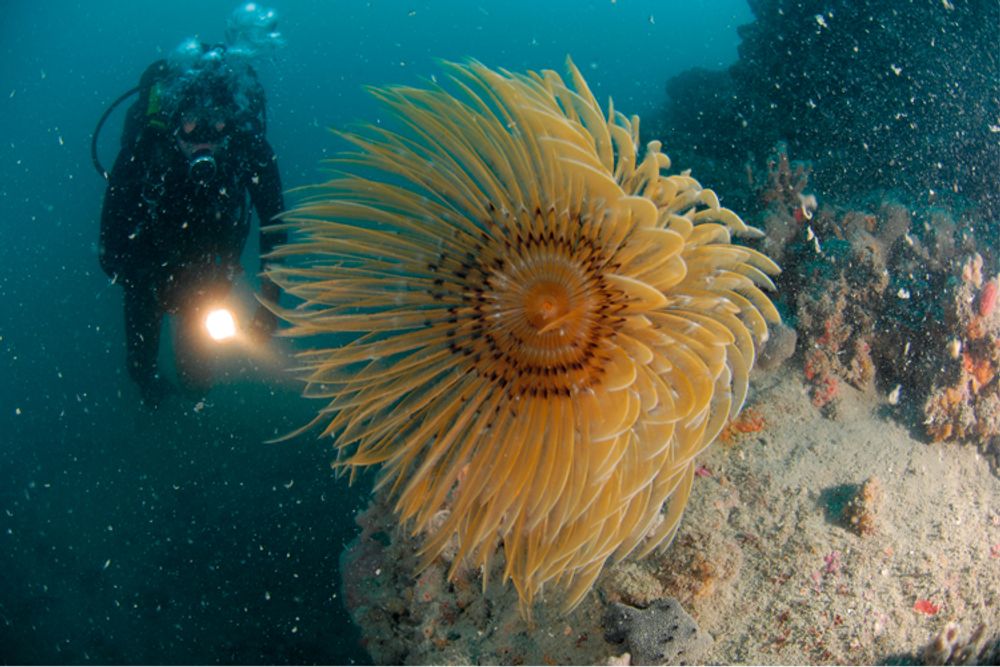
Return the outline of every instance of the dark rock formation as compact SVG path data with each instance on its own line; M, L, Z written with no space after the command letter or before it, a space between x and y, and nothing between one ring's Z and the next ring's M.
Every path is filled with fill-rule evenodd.
M631 655L633 665L673 665L698 664L701 656L713 643L711 636L701 631L692 617L684 611L679 602L672 598L654 600L649 607L642 609L614 602L608 609L604 617L605 639L613 643L624 643Z
M728 173L738 173L749 155L761 162L779 140L787 143L790 154L814 161L814 183L820 199L876 189L899 189L920 200L965 197L995 215L1000 209L994 178L1000 167L1000 64L995 31L1000 22L1000 4L992 0L972 0L963 3L934 0L749 0L757 20L740 28L739 61L726 72L688 71L669 82L665 134L674 143L699 151L708 165L698 164L699 173L717 179L711 165L722 160L732 163ZM681 154L672 149L676 164L686 167Z

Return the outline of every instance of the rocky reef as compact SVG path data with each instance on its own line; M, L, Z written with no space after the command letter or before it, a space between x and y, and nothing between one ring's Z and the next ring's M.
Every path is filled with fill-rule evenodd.
M547 595L535 603L530 620L521 616L515 591L501 584L503 554L497 549L488 572L459 565L448 579L456 552L448 550L421 570L418 551L423 537L400 524L384 494L377 494L358 519L362 535L344 551L341 596L362 634L365 647L377 664L661 664L673 662L784 664L921 664L924 649L951 620L964 629L944 637L939 650L951 657L973 655L984 665L997 639L1000 568L1000 518L994 506L997 481L970 447L956 447L944 458L931 446L919 447L897 423L877 423L869 395L844 384L835 421L818 416L798 377L782 370L760 375L747 421L699 459L695 491L679 535L667 549L607 568L577 609L563 616Z
M755 22L743 27L739 62L726 71L690 70L668 82L664 112L651 134L665 138L677 168L691 168L724 195L727 204L768 233L760 248L782 265L778 305L785 323L774 330L758 364L764 373L794 374L810 415L836 434L860 413L859 405L877 406L879 420L945 452L943 442L971 444L977 450L961 447L964 462L978 451L1000 472L1000 71L994 26L1000 24L1000 3L926 1L905 4L860 0L750 0ZM916 536L918 527L892 532L896 524L913 518L898 508L911 497L891 465L911 452L896 449L881 470L850 458L855 474L835 529L821 525L806 473L793 490L765 473L752 473L751 457L775 456L774 469L807 456L835 457L807 436L779 453L753 452L752 443L785 441L767 433L795 404L786 394L774 409L753 405L723 430L724 455L737 458L723 474L714 462L698 466L697 477L709 478L711 493L666 553L606 571L585 603L565 617L541 603L529 622L517 612L516 593L501 584L502 554L493 560L489 573L454 567L452 550L420 571L417 552L422 538L397 527L395 516L382 497L358 518L362 537L344 555L344 597L376 663L633 664L697 659L712 641L699 622L720 641L741 641L758 651L750 656L784 662L865 662L892 659L886 629L890 624L907 624L905 664L987 664L997 659L996 613L967 636L943 617L931 629L917 623L942 611L910 571L936 577L950 614L995 608L1000 519L993 510L980 531L985 536L971 558L994 576L981 601L969 602L978 585L947 574L949 563ZM755 619L745 637L719 639L724 608ZM739 588L749 569L760 570L754 585L772 592L758 599L763 611L740 599ZM774 516L745 508L791 503L797 510ZM894 572L899 577L890 599L873 598ZM963 544L952 544L951 561L973 552ZM709 656L746 660L741 648ZM791 602L775 603L775 596L792 587ZM955 532L943 523L942 542Z
M994 175L1000 172L1000 65L989 26L1000 24L1000 4L911 2L903 12L891 2L752 0L753 22L740 28L739 61L725 71L689 70L666 83L667 100L657 130L670 138L676 163L730 186L719 189L767 235L761 247L785 269L778 282L781 311L797 336L797 362L814 407L834 419L843 384L878 395L889 413L928 440L974 442L995 465L1000 457L1000 400L996 303L1000 261L994 240L1000 236L1000 202Z
M725 566L723 558L711 565L698 554L698 545L689 537L684 539L686 559L694 559L669 576L660 577L626 562L602 578L598 595L568 615L559 614L555 605L536 604L529 620L520 613L514 587L502 585L503 551L497 548L488 574L459 564L449 576L458 549L448 550L422 569L418 552L423 536L409 534L399 523L384 494L380 492L356 519L362 533L341 555L342 586L345 604L362 633L364 646L377 664L588 664L619 661L625 664L697 664L713 641L667 590L692 600L714 594L717 581L731 581L738 569L738 561Z
M767 163L756 198L762 204L755 221L769 231L769 252L782 258L784 273L779 280L780 298L789 322L796 331L803 380L817 409L835 419L841 383L878 395L889 413L929 440L975 442L996 466L1000 443L1000 318L996 308L999 282L995 244L990 243L980 209L908 204L889 195L874 192L847 202L819 201L813 211L808 168L787 158L783 144Z
M384 493L376 495L357 519L362 533L341 557L341 572L345 604L363 635L363 645L377 664L582 664L611 658L621 651L604 641L599 610L587 607L564 617L544 605L538 605L530 623L520 616L515 588L501 583L503 552L498 549L489 573L458 566L450 580L448 574L457 550L448 550L423 569L418 554L423 535L412 535L401 527Z
M945 326L953 336L947 342L948 357L941 360L941 371L935 378L925 404L925 424L928 436L937 441L956 439L980 441L995 466L1000 454L1000 384L996 381L1000 370L1000 318L996 306L999 276L983 277L982 272L982 256L975 254L968 258L949 291L944 314Z
M986 0L959 3L928 1L899 4L875 0L749 0L755 21L740 27L739 60L726 71L690 70L669 81L662 129L676 163L697 162L697 172L715 183L739 173L746 160L762 161L778 142L787 142L789 153L813 160L817 193L824 199L871 189L898 190L916 201L969 199L995 216L1000 210L994 175L1000 170L1000 151L995 150L1000 104L996 74L999 67L994 28L1000 23L1000 5Z

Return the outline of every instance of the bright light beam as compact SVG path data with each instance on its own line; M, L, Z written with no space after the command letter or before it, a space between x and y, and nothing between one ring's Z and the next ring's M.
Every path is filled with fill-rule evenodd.
M229 340L235 337L237 330L236 323L233 314L228 309L222 308L210 311L205 320L205 325L208 332L212 339L218 341L224 341Z

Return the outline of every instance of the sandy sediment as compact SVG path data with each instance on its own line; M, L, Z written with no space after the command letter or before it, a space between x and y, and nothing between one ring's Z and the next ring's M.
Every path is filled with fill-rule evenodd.
M376 502L359 520L365 533L343 558L347 602L375 661L412 663L603 664L627 659L628 645L607 641L604 615L613 602L645 607L662 598L675 597L715 641L701 659L710 663L833 663L920 662L924 648L951 622L967 636L983 623L987 646L1000 635L1000 481L974 446L923 442L887 416L886 397L843 386L836 418L825 417L815 405L794 363L756 377L747 420L702 457L691 501L677 539L665 552L609 569L580 607L566 617L557 613L555 604L538 603L531 623L519 617L515 592L499 585L499 562L495 567L484 595L480 573L462 570L452 583L445 580L449 563L440 561L416 575L418 537L403 535L384 503Z

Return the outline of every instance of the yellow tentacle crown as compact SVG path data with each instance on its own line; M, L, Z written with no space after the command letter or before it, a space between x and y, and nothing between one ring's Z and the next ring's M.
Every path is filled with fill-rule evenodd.
M460 562L486 567L499 546L504 556L504 578L513 581L526 611L547 583L558 591L567 610L580 602L606 564L665 545L674 535L691 490L696 457L742 407L756 350L779 315L763 291L779 268L759 251L731 243L732 234L759 235L688 174L664 175L671 164L656 140L639 149L639 120L600 106L571 62L567 82L552 70L517 75L473 62L447 65L447 80L424 88L394 87L371 91L394 114L396 127L369 126L343 135L356 149L337 158L334 180L314 187L283 220L294 240L275 251L269 276L302 303L279 313L292 324L289 335L317 337L341 334L342 341L302 353L307 395L328 401L315 420L336 443L338 467L382 466L379 484L390 490L402 522L425 535L424 554L429 563L457 535Z

